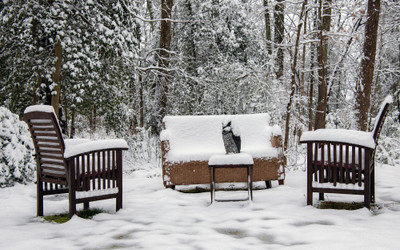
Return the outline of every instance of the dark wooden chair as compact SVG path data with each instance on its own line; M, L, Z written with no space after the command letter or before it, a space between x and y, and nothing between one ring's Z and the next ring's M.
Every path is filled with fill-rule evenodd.
M386 116L393 101L392 97L388 96L382 104L380 111L376 119L375 125L372 132L368 132L339 129L322 129L314 131L305 132L302 136L300 142L307 143L307 205L312 205L313 199L313 192L319 192L319 200L324 200L324 193L332 193L364 195L364 206L369 208L371 202L375 203L375 166L374 162L375 150L378 143L378 138Z
M28 125L31 135L36 153L37 169L37 216L43 216L43 196L64 193L69 193L69 214L71 218L76 212L76 203L84 203L84 208L89 208L89 202L98 200L116 198L116 211L122 208L122 151L128 148L125 141L116 139L114 140L92 141L86 140L63 140L59 124L52 107L44 105L35 105L27 108L24 113L24 120Z

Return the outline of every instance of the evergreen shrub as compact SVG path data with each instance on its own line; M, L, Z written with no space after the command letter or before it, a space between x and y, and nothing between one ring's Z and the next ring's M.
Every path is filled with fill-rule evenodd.
M17 115L12 113L11 111L4 107L0 107L0 187L7 187L12 186L16 183L20 183L25 184L32 181L35 177L35 170L34 149L28 128L25 122L21 121Z

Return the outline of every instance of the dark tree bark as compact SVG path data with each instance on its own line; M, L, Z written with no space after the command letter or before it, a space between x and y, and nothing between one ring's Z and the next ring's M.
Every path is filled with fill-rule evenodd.
M318 50L318 61L319 65L318 76L319 81L318 88L318 97L316 113L315 118L315 129L325 128L326 119L327 103L327 70L328 48L328 38L326 34L330 29L331 17L331 6L332 0L326 0L325 4L322 4L324 0L320 0L319 20L321 21L320 36L320 42Z
M173 0L161 0L161 17L162 19L161 24L159 50L158 66L160 67L159 80L159 86L157 87L159 92L159 96L158 96L160 104L159 109L159 122L158 126L160 127L162 118L166 115L167 104L168 88L169 81L168 72L169 63L170 59L171 39L172 36L171 31L171 21L170 21L172 13Z
M357 124L360 130L365 131L367 130L368 120L368 113L370 105L370 98L373 79L374 73L376 50L378 30L379 17L380 7L380 0L368 0L367 20L365 30L365 40L364 44L363 49L364 56L361 61L361 71L360 80L357 84L356 89L356 98Z
M142 81L140 81L139 96L139 125L142 129L144 126L144 100L143 89L143 85Z
M284 65L284 56L283 49L280 45L282 44L284 37L284 7L283 0L277 0L277 2L275 6L274 15L275 22L274 33L274 40L277 47L277 58L276 65L277 67L276 76L279 80L283 75Z
M56 85L57 86L53 89L53 93L55 91L56 93L51 95L51 103L58 118L60 119L59 109L60 95L61 87L60 83L60 79L62 63L62 50L61 41L58 40L54 47L55 55L56 59L55 66L55 70L52 76L52 80Z
M267 50L269 54L272 54L272 42L271 31L270 16L268 4L268 0L263 0L264 10L265 23L266 31L266 44Z

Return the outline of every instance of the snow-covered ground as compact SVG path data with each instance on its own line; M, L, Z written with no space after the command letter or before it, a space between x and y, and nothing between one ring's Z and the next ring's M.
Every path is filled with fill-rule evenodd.
M112 249L116 248L137 249L319 249L398 249L400 245L400 166L378 165L376 171L376 191L378 208L370 210L365 208L352 211L330 209L326 210L306 205L306 176L304 171L298 170L287 173L285 185L279 186L273 182L273 189L263 189L254 191L254 202L229 202L210 204L210 192L196 193L184 193L164 188L160 175L160 168L152 166L146 170L135 171L124 176L124 208L115 214L115 200L93 202L90 207L101 208L109 212L96 215L92 220L85 220L76 216L64 225L47 222L35 216L36 210L36 189L34 184L24 185L0 189L0 249ZM67 212L68 206L67 195L45 198L45 215ZM327 194L325 199L340 201L362 201L362 196L338 195ZM217 196L231 196L238 197L246 194L242 191L231 191L229 192L217 192Z

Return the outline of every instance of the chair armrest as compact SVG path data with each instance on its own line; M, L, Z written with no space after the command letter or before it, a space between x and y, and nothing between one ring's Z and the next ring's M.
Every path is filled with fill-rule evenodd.
M112 139L108 140L103 140L84 142L75 144L73 143L67 142L65 145L64 157L67 159L86 153L94 151L97 151L111 149L118 149L127 150L128 146L125 140L121 139Z
M85 143L93 141L89 139L64 139L64 143L66 147L74 146L80 144Z
M304 132L302 135L300 141L301 143L316 142L335 142L339 143L350 144L373 149L377 146L374 139L372 133L368 132L350 130L340 129L317 129L319 130Z
M164 129L164 130L161 131L160 136L160 140L163 141L169 141L170 139L170 135L168 131Z

